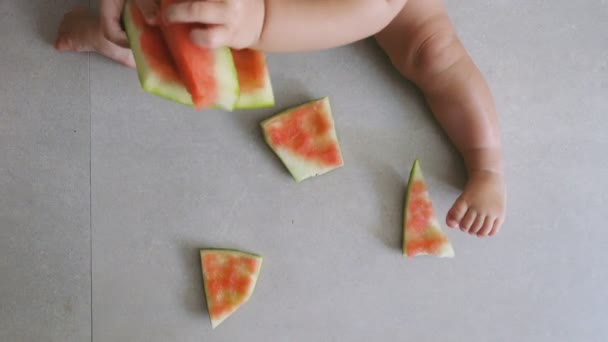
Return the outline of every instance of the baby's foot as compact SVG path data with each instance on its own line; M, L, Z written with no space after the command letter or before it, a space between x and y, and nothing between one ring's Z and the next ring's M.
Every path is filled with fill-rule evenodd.
M446 221L447 225L452 228L459 228L464 232L480 237L492 236L498 233L504 220L506 203L505 187L504 182L503 175L499 173L490 171L478 171L470 174L469 179L462 194L456 201L448 213Z
M96 52L111 59L129 67L135 67L135 63L130 49L123 48L109 41L104 37L100 27L98 17L88 9L84 8L77 8L65 14L60 26L58 36L55 42L54 46L58 51Z

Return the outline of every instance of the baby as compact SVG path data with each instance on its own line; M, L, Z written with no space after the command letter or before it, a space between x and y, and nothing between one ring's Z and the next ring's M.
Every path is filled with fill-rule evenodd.
M462 155L467 169L468 180L463 192L457 199L447 214L446 225L480 237L492 236L499 232L505 216L506 202L502 152L497 114L490 91L484 79L459 40L441 0L212 0L184 1L169 7L159 15L157 0L136 0L149 25L157 25L159 20L168 23L202 23L204 28L193 30L190 38L196 43L205 47L251 48L269 52L288 52L318 50L340 46L373 36L388 55L398 71L421 89L435 116ZM121 11L125 0L100 0L99 16L86 9L76 9L66 14L61 24L55 47L59 50L94 51L130 67L135 67L125 34L120 25Z

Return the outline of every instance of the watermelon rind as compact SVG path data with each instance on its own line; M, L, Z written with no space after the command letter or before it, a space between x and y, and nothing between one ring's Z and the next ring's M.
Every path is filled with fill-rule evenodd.
M264 75L265 82L264 87L252 92L244 92L241 90L239 97L236 104L235 109L252 109L273 107L275 105L275 101L273 89L272 84L267 66ZM265 61L267 56L264 56Z
M424 181L424 177L420 165L418 158L414 162L414 163L410 172L406 194L405 207L404 211L404 215L403 246L402 251L404 256L407 255L406 242L406 231L405 227L407 220L407 210L409 205L409 201L411 193L412 187L415 181ZM441 248L437 254L433 254L434 256L442 258L451 258L455 256L454 248L448 240L446 243L442 244ZM435 216L431 223L439 231L438 233L444 234L441 230L440 225ZM420 253L417 255L430 255L427 253Z
M140 37L141 31L136 26L132 19L132 9L131 2L134 0L129 0L124 7L123 19L129 43L135 60L138 77L142 89L150 93L175 102L190 106L193 106L192 98L182 82L162 80L160 76L154 71L146 61L140 42Z
M203 267L202 263L204 255L208 254L212 254L219 253L226 255L235 255L248 257L253 258L259 261L259 269L260 271L262 266L263 261L263 257L259 255L255 254L232 249L209 248L205 248L200 250L201 265ZM221 317L217 319L213 319L211 316L211 311L209 308L209 316L212 327L214 329L227 319L231 315L238 310L239 306L232 311L225 314ZM249 290L241 304L241 306L248 301L255 290L259 276L259 272L258 270L258 274L251 274L252 280L252 285ZM209 305L207 282L205 278L205 273L203 268L202 272L203 282L206 297L206 301Z
M213 50L215 57L215 74L217 82L218 92L218 98L214 106L229 111L233 111L235 108L240 94L240 90L237 72L230 48L224 47L222 48L218 48Z
M312 177L320 176L343 166L343 162L339 165L335 165L327 166L314 161L306 160L294 153L284 148L273 146L271 139L266 133L265 127L274 120L284 115L288 115L293 111L317 102L322 103L326 112L328 115L328 119L332 127L329 133L330 137L336 142L340 159L343 160L342 157L332 113L328 96L323 98L308 102L296 107L291 108L279 113L272 117L261 122L264 133L264 137L266 142L279 158L297 183Z

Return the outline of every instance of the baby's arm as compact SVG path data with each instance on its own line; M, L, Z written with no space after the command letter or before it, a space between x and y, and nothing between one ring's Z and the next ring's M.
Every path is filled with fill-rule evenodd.
M209 47L229 46L235 48L244 48L248 47L267 52L288 52L317 50L345 45L372 36L388 25L403 7L407 0L226 0L222 1L185 1L170 6L164 10L165 21L169 23L199 23L208 24L192 31L192 39L199 45Z
M372 36L388 25L395 16L400 12L407 0L266 0L266 6L264 27L259 42L253 47L265 51L288 52L318 50L345 45Z
M504 219L505 207L505 194L500 136L497 115L490 91L482 75L459 40L451 23L441 0L410 0L389 26L375 37L401 73L420 87L438 121L461 153L466 165L469 178L463 194L459 197L448 214L447 222L450 227L459 227L464 231L481 236L493 235L498 232Z

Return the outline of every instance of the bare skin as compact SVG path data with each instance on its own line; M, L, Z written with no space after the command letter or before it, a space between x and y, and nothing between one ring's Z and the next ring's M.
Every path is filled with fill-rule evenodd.
M422 91L434 114L463 157L468 173L468 180L463 192L456 200L446 217L448 226L479 237L493 236L498 233L505 219L506 195L498 118L491 94L485 80L459 40L441 0L393 0L382 2L371 0L347 0L329 3L334 7L323 7L321 0L293 2L282 0L226 0L229 4L221 5L202 1L177 5L165 13L164 21L173 22L197 22L211 25L212 29L193 32L192 40L203 46L251 47L264 51L285 52L314 50L342 45L373 35L403 76L415 83ZM56 46L60 50L93 51L133 67L131 52L125 48L126 37L118 22L123 0L101 0L101 19L86 10L72 11L64 16ZM149 24L156 24L158 8L154 0L136 0ZM243 10L247 13L257 13L262 16L256 20L229 20ZM319 28L319 32L301 35L301 25L317 20L319 24L306 27ZM345 30L331 30L336 26L342 26ZM369 17L370 11L377 14ZM327 24L328 19L334 26Z
M479 237L492 236L498 233L505 218L506 198L501 145L497 114L490 91L482 75L469 56L457 36L441 0L409 0L397 17L383 30L375 36L380 45L387 53L398 70L421 89L435 116L462 155L468 172L468 180L463 192L448 212L446 222L449 226Z
M65 14L60 26L57 38L54 44L55 48L60 51L96 52L121 64L131 67L136 66L130 50L119 46L111 42L104 37L99 22L98 16L85 8L77 8Z

